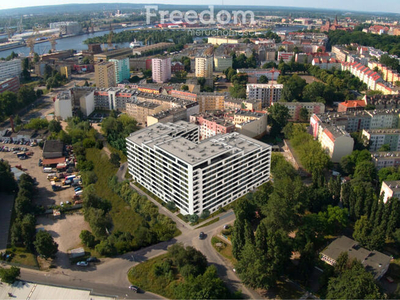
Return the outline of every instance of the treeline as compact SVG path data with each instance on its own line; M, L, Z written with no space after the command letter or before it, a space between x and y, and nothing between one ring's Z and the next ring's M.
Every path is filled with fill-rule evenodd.
M50 258L54 257L58 250L58 244L54 242L52 236L46 231L42 230L36 233L36 218L35 213L36 207L32 202L32 198L35 193L34 184L34 179L26 174L21 174L18 185L18 192L14 206L15 217L10 231L11 235L11 244L14 246L22 246L31 252L34 250L41 256L45 258Z
M10 193L14 191L16 189L17 185L14 179L14 175L11 171L11 168L8 162L2 159L0 159L0 193Z
M22 85L17 93L9 91L2 92L0 95L0 122L6 119L10 116L14 114L18 111L28 106L38 99L41 95L41 91L36 93L33 88L25 85Z
M240 292L231 294L222 280L218 277L216 267L208 264L206 257L201 252L190 246L185 247L181 244L174 244L168 248L167 253L163 258L145 268L140 265L133 268L129 271L128 277L132 283L141 287L141 288L155 292L167 298L174 299L240 299Z
M94 248L102 255L113 256L135 250L153 244L171 239L176 234L176 227L174 222L164 215L160 215L156 206L148 200L145 196L141 196L132 189L127 181L118 184L117 176L112 176L109 181L109 188L116 194L123 199L130 208L141 217L141 225L132 235L130 232L112 231L112 219L109 213L112 207L111 202L96 195L94 186L90 185L85 188L83 199L83 203L85 220L89 222L92 232L86 231L82 231L80 236L83 243L90 248Z
M340 165L343 172L349 175L351 180L342 185L341 199L344 207L348 208L350 218L354 221L356 221L353 236L361 245L371 250L382 250L387 241L393 240L398 243L400 236L400 200L396 198L389 198L385 204L383 201L383 195L379 196L379 182L386 180L397 180L400 176L400 172L395 168L382 168L377 175L374 163L371 160L371 153L366 149L361 151L357 150L353 151L351 155L346 156L342 158Z
M331 105L337 101L341 101L344 99L354 99L355 96L349 90L365 90L367 89L366 85L347 71L333 70L323 70L317 66L305 65L307 72L321 81L315 81L309 84L306 83L306 81L296 74L292 75L279 75L277 82L284 85L281 96L281 100L287 102L297 101L302 102L319 102ZM285 65L290 66L290 63Z
M130 134L138 129L136 120L132 118L125 114L120 115L118 118L114 111L112 112L109 117L103 120L102 125L102 130L107 139L107 142L113 147L117 149L122 151L126 155L127 155L125 138Z
M390 54L400 56L400 36L386 35L388 34L380 35L370 33L366 33L359 31L348 32L339 30L334 31L330 31L328 34L329 40L329 45L340 45L347 44L356 43L363 46L371 46L381 50L386 51Z
M238 261L236 268L237 272L244 283L256 288L268 288L275 287L278 280L283 276L288 276L306 284L312 270L318 259L318 251L325 243L325 236L329 234L338 234L347 224L347 210L336 206L339 200L340 190L340 179L333 179L326 184L319 185L316 183L310 186L305 186L294 168L280 154L273 154L271 164L273 179L273 184L269 182L263 185L256 191L239 200L234 208L236 220L232 229L232 239L233 255ZM297 268L291 268L291 254L297 250L300 254L299 264ZM318 206L313 202L323 197Z
M134 40L141 41L145 44L154 44L162 42L171 42L177 45L183 45L193 43L193 38L186 31L166 30L139 30L137 31L128 30L117 33L114 33L112 37L112 43L121 43L130 42ZM90 38L84 41L85 44L100 43L106 43L109 36L108 34L102 36Z

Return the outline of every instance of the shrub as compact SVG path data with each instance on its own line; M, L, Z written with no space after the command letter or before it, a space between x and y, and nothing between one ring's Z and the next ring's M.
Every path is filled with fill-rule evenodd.
M20 269L16 267L13 266L9 269L0 268L0 277L3 283L4 282L9 284L13 284L15 282L16 278L20 276Z
M205 219L209 217L210 215L210 211L209 210L205 210L201 213L200 217L201 219Z
M199 220L199 216L196 214L191 215L189 217L189 221L192 223L194 223L198 221Z
M94 236L90 231L86 230L82 230L79 236L81 240L81 242L85 245L90 248L92 248L97 244L96 240Z

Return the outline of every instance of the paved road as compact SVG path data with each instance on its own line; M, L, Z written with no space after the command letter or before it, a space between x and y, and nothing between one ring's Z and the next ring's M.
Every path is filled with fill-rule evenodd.
M21 279L24 280L46 284L52 284L72 287L87 288L91 289L96 293L126 297L127 293L129 298L138 299L148 299L161 298L151 293L136 294L129 291L128 287L130 283L127 278L127 274L130 268L139 263L160 255L165 253L168 246L177 243L182 243L185 245L191 245L201 251L206 255L209 262L216 265L225 282L230 281L228 286L240 289L246 294L246 289L242 287L236 275L229 269L224 264L221 258L212 247L210 241L212 235L222 228L223 225L234 220L235 215L229 215L229 217L201 229L193 230L184 230L180 236L169 241L160 243L134 252L127 253L119 257L102 259L101 263L87 268L74 266L69 269L63 269L59 268L48 272L43 272L27 269L21 269ZM206 232L207 238L203 240L199 240L198 235L200 231ZM179 229L184 229L182 225L178 224Z

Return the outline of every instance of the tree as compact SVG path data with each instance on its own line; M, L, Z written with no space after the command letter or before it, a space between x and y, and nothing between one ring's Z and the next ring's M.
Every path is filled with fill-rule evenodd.
M181 90L186 91L190 90L189 89L188 85L182 85L181 88Z
M3 283L4 282L9 284L13 284L20 275L20 268L19 268L12 266L10 269L0 268L0 277Z
M383 144L378 150L378 151L385 152L390 151L390 145L388 144Z
M259 83L267 84L269 82L268 78L264 75L261 75L258 81L259 81Z
M206 209L207 210L202 210L204 211L200 214L200 218L202 219L205 219L209 217L210 215L210 211Z
M189 215L189 220L191 223L195 223L199 220L199 216L196 214L191 214L193 215Z
M379 299L383 296L379 293L379 289L376 284L372 274L366 271L361 263L357 261L358 262L353 263L351 269L346 270L337 277L332 277L329 281L327 294L326 298L331 299Z
M269 115L269 119L268 120L272 127L271 130L271 135L276 136L281 133L282 129L286 126L287 123L289 118L290 118L289 109L286 107L277 103L268 108Z
M62 129L61 124L60 122L55 120L51 120L49 123L48 128L50 132L52 132L59 133Z
M206 82L206 79L203 77L199 77L197 80L197 81L200 86L204 86Z
M7 161L3 160L1 161L0 162L0 192L12 192L17 186L12 172L10 166Z
M309 114L308 110L304 107L303 106L300 110L299 117L302 122L306 122L309 121Z
M85 244L87 247L92 248L96 245L96 240L94 236L90 231L86 230L82 230L79 236L83 244Z
M117 154L119 153L111 153L110 160L110 161L115 167L119 167L120 165L120 159L121 159L119 155Z
M50 258L54 257L58 250L58 245L53 239L49 232L41 230L36 234L36 238L34 244L36 250L39 254L45 258Z
M96 173L93 171L86 171L82 173L82 181L84 186L88 186L88 185L96 183L98 179Z
M354 178L357 178L363 181L368 182L372 182L373 178L374 180L376 176L376 171L374 163L373 163L369 161L364 161L356 165L354 174Z

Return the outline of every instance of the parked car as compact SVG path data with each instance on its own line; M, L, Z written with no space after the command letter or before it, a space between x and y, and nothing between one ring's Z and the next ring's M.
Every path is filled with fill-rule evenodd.
M77 192L83 189L80 187L78 187L73 190L76 192Z
M88 262L84 261L81 261L77 263L77 266L81 266L86 267L88 266Z
M85 261L90 262L99 262L99 259L95 257L90 257Z
M129 289L135 292L136 294L139 290L139 288L137 286L131 285L130 284Z
M227 224L223 226L223 230L224 228L225 230L230 228L231 227Z

